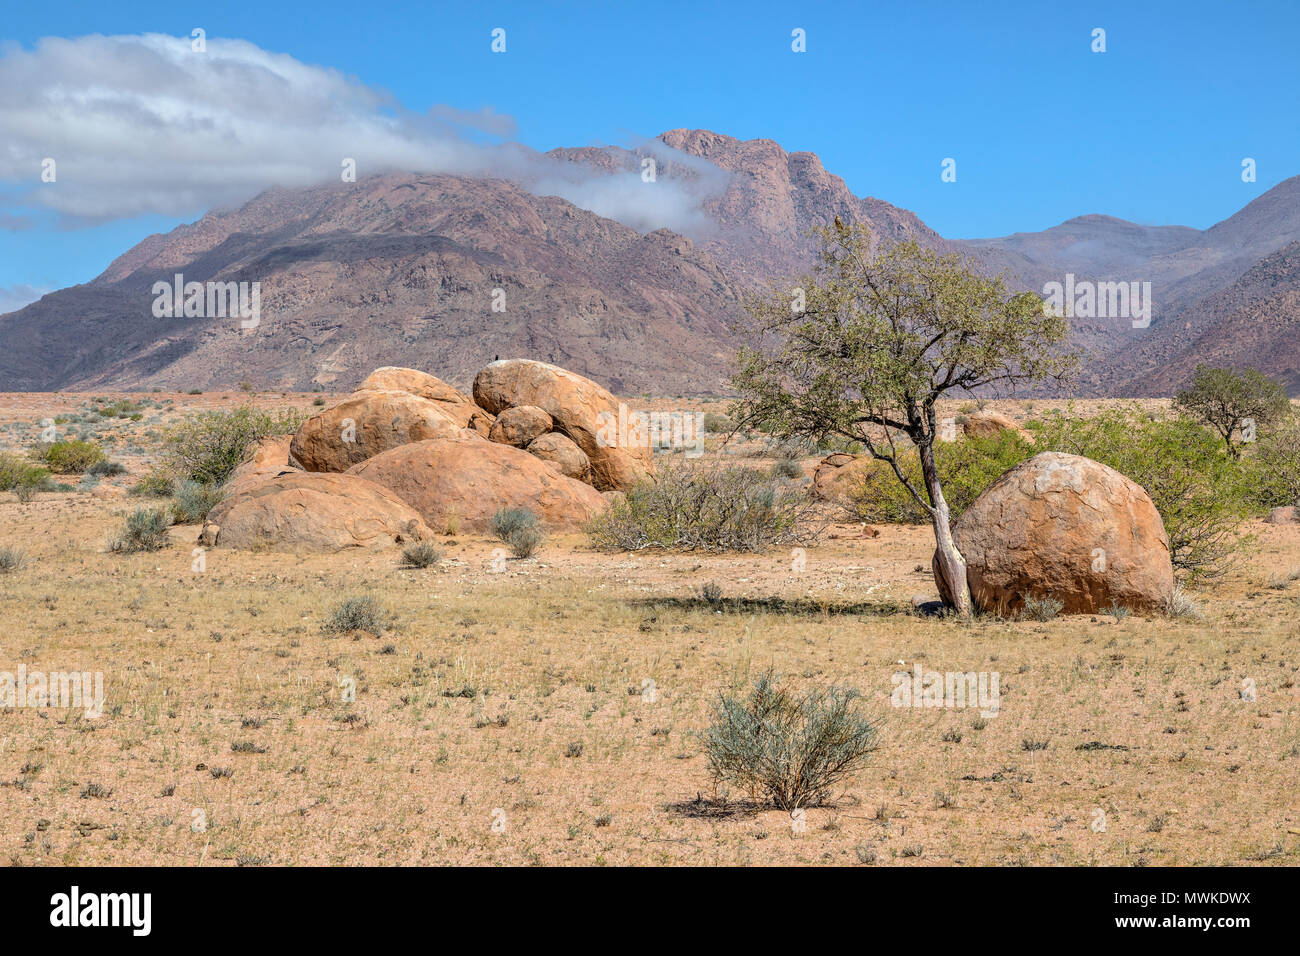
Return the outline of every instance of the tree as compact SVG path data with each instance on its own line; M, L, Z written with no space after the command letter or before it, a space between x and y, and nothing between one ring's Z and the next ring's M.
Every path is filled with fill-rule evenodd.
M1224 440L1231 455L1235 458L1240 457L1240 447L1232 441L1234 434L1241 433L1243 441L1254 441L1253 428L1271 425L1291 415L1291 406L1284 386L1252 368L1239 374L1231 369L1198 365L1188 387L1176 395L1173 405L1199 421L1214 428Z
M896 477L930 517L936 541L940 590L964 616L972 610L965 560L956 547L932 447L939 429L935 403L948 393L1060 379L1072 369L1077 356L1058 347L1067 337L1067 324L1032 293L1008 294L1003 279L976 275L960 257L940 255L913 242L901 242L873 251L869 230L860 226L816 229L821 245L818 266L790 294L776 287L750 298L736 330L745 338L733 382L741 396L734 410L746 421L782 437L804 436L820 440L835 436L861 443L874 458L889 463ZM899 455L910 443L918 451L924 488L919 490L900 465Z

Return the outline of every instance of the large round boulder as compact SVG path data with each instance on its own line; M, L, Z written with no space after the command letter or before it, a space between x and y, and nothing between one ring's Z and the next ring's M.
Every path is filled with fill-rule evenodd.
M497 416L488 436L493 441L524 448L533 440L550 432L553 426L551 416L541 408L525 405L505 409Z
M597 490L626 490L649 475L653 467L653 451L650 445L648 428L637 426L632 414L606 390L588 379L550 364L530 360L515 359L494 361L479 372L473 384L474 400L492 414L500 414L504 409L527 405L540 407L553 419L554 427L575 442L591 462L591 482Z
M352 468L348 473L387 487L419 513L430 527L441 530L454 518L464 529L480 532L489 530L492 517L502 508L529 508L544 525L561 531L579 528L605 507L605 499L588 484L563 476L558 470L523 450L483 439L473 433L463 432L459 435L412 443L384 452Z
M375 455L401 445L437 437L455 435L464 431L458 420L448 413L448 404L420 397L406 391L370 389L356 392L342 402L304 422L291 442L291 454L309 472L341 472Z
M355 547L375 549L433 537L419 514L388 489L370 481L349 475L297 471L270 477L225 498L209 513L208 522L219 527L216 544L223 547L334 551Z
M551 432L540 436L529 443L526 450L535 457L552 464L568 477L586 482L590 479L590 461L578 446L570 439L558 432Z
M355 391L403 391L418 397L443 404L449 417L462 427L469 427L486 436L492 424L492 415L477 406L470 397L449 384L430 374L414 369L387 366L376 369L362 381Z
M1013 420L1004 414L991 410L982 410L967 415L961 421L962 434L967 437L983 437L994 438L1005 432L1011 432L1033 444L1033 436L1022 428Z
M1011 614L1023 608L1025 596L1061 600L1065 613L1096 613L1117 605L1140 611L1162 605L1174 588L1169 542L1162 519L1146 491L1124 475L1089 458L1046 451L1008 470L977 498L952 525L954 541L967 563L967 577L976 609ZM941 595L951 604L951 592L936 560L932 564Z

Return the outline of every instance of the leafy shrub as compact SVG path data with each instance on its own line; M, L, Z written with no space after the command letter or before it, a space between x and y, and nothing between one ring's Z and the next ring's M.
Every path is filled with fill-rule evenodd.
M1261 508L1267 508L1300 504L1300 418L1288 417L1258 441L1250 455L1244 461L1250 480L1252 498Z
M1003 473L1043 449L1035 447L1015 431L1006 431L993 436L970 436L954 442L937 442L934 447L935 463L951 514L954 519L973 503L976 498ZM872 523L929 523L930 516L898 480L891 466L884 461L870 461L864 469L862 479L849 493L851 511L857 520ZM919 455L914 449L899 455L900 466L913 487L925 494Z
M19 570L25 564L25 558L24 554L21 550L10 547L0 548L0 573L7 573Z
M34 465L17 455L0 452L0 491L18 490L26 486L34 490L42 485L50 474L49 469Z
M39 446L36 450L36 456L56 474L83 474L93 465L104 460L106 456L100 448L93 443L79 439L70 439L53 442L47 445Z
M853 708L860 695L851 688L810 689L798 697L769 670L758 678L746 700L721 694L713 709L712 722L704 736L704 750L714 783L735 785L756 799L765 798L782 811L823 803L836 783L855 771L877 745L877 727Z
M218 486L211 484L202 484L188 480L183 480L176 486L171 505L171 509L174 520L180 524L194 523L206 519L208 514L221 500L224 493Z
M539 550L545 539L545 533L539 525L531 525L518 528L510 533L505 542L516 558L523 559L531 557Z
M1254 369L1247 369L1240 373L1230 369L1198 365L1187 388L1179 392L1174 399L1174 406L1198 421L1216 429L1233 458L1240 455L1239 447L1233 440L1234 434L1241 434L1243 441L1248 440L1246 429L1248 420L1259 426L1271 424L1291 415L1291 406L1284 386Z
M685 467L664 466L655 480L639 483L588 524L587 533L592 544L600 550L638 550L655 547L671 550L760 551L775 545L806 539L799 524L810 512L810 501L802 492L777 483L760 471L743 467L716 467L695 471Z
M123 465L117 462L105 459L94 463L87 469L86 473L95 477L115 476L125 473L126 469Z
M154 468L137 483L128 490L130 494L139 496L163 498L172 496L175 489L175 481L164 469Z
M128 515L123 530L109 542L109 549L116 553L131 553L160 550L169 543L168 529L171 523L169 514L161 510L140 508Z
M345 633L355 630L359 630L378 635L384 630L388 619L388 613L373 595L348 596L332 608L322 629L327 633Z
M1241 542L1240 526L1255 510L1246 469L1211 432L1187 418L1161 419L1145 414L1137 405L1108 408L1092 418L1080 418L1058 412L1028 426L1038 432L1037 448L1087 456L1118 471L1146 489L1161 516L1170 541L1173 565L1188 579L1219 577L1227 568Z
M433 544L424 542L408 545L403 551L402 557L404 566L418 568L427 568L437 563L441 558L441 553Z
M232 410L204 412L171 428L165 437L167 463L176 476L203 484L222 484L242 461L249 445L264 437L296 431L304 419L303 413L295 411L266 412L247 405Z
M537 519L534 513L526 508L505 508L497 511L493 516L490 522L491 530L498 539L508 543L510 537L521 529L537 526Z

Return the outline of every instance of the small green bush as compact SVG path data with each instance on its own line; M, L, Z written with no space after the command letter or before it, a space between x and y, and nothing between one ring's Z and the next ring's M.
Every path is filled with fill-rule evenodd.
M389 616L381 603L373 596L367 594L347 597L333 607L323 626L324 632L337 634L358 630L377 635L384 631Z
M425 542L410 544L404 549L402 554L403 564L409 567L420 568L427 568L437 563L441 558L441 553L433 544Z
M526 508L505 508L497 511L493 516L490 522L490 526L493 533L499 540L508 543L510 537L521 529L537 526L537 516L530 510Z
M810 535L805 523L812 510L808 497L799 490L774 481L768 474L747 467L715 467L692 471L689 467L663 466L654 481L640 482L589 523L586 530L591 544L602 551L650 549L755 552L789 542L806 540Z
M1251 496L1260 508L1270 508L1300 504L1300 417L1290 416L1279 422L1250 449L1244 463L1250 482Z
M78 439L59 440L47 445L39 446L36 451L39 460L49 467L52 472L59 474L81 474L97 463L103 461L106 457L102 450L94 443Z
M774 478L798 479L804 477L804 471L798 461L789 459L783 459L774 464L771 471Z
M205 484L220 484L226 481L237 466L241 463L248 448L253 442L268 436L295 432L305 418L303 413L296 411L266 412L247 405L228 411L212 411L199 414L171 428L165 436L165 454L168 466L177 477Z
M516 558L523 559L531 557L539 550L545 539L545 533L539 525L530 525L516 528L504 541Z
M175 481L164 469L156 468L148 473L137 483L128 490L130 494L139 496L161 498L171 497L175 489Z
M1024 595L1020 616L1024 619L1044 622L1056 618L1064 606L1062 601L1049 596L1040 597L1032 595Z
M21 569L25 562L25 555L21 550L10 547L0 548L0 573L9 573Z
M860 694L851 688L808 689L801 697L788 689L772 671L760 675L746 699L721 694L714 706L711 725L704 734L704 751L714 784L735 785L755 799L765 799L784 811L823 803L837 783L857 770L877 745L877 725L854 710Z
M169 542L168 529L171 523L170 516L162 510L140 508L134 511L127 517L123 530L109 542L109 549L116 553L130 553L156 551L166 546Z
M205 519L210 511L220 502L224 494L220 487L212 484L202 484L188 480L184 480L177 484L171 504L171 509L174 520L179 524L186 524L199 522Z
M49 469L34 465L19 456L10 453L0 452L0 491L19 490L25 487L36 490L48 479L50 473Z

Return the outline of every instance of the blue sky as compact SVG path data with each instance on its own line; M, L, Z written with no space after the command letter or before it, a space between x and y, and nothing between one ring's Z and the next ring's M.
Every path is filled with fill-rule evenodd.
M42 38L160 34L182 37L201 26L213 43L232 37L306 64L333 69L367 92L388 91L395 100L373 110L421 115L440 105L513 117L511 138L536 149L631 141L677 127L696 127L814 152L855 191L910 209L946 237L978 237L1042 229L1079 214L1102 213L1149 224L1212 225L1300 169L1300 3L1272 3L763 3L359 3L322 0L308 4L225 2L211 5L150 2L9 4L0 27L0 74ZM211 201L204 189L174 182L175 169L132 173L130 157L114 163L113 143L131 139L133 130L105 132L93 156L70 155L62 166L85 178L86 164L117 165L101 194L142 196L85 216L86 196L50 207L30 191L39 175L30 158L42 156L40 122L3 124L24 91L0 92L0 130L25 129L21 150L0 141L0 312L6 290L52 288L92 279L118 254L147 235L198 217ZM221 195L253 191L259 177L274 178L276 142ZM22 68L24 82L58 85L65 60L35 58ZM490 30L506 29L507 53L492 54ZM948 156L957 161L957 182L941 182L941 163ZM806 30L807 53L791 52L791 29ZM1257 161L1257 182L1240 179L1244 156ZM1092 53L1092 30L1106 29L1106 53ZM194 174L217 179L230 171L215 165Z

